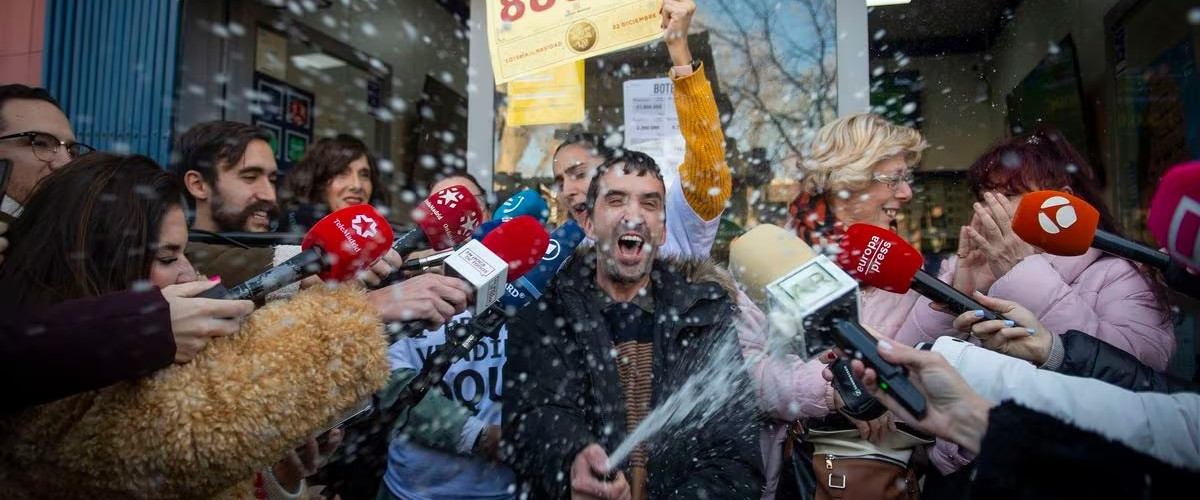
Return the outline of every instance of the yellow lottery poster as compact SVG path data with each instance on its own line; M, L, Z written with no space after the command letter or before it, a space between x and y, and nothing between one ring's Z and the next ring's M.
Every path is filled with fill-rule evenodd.
M545 71L518 78L508 83L508 93L507 124L511 126L576 123L584 119L584 69L583 60L572 63L563 64Z
M541 72L568 62L576 61L646 43L662 36L660 11L662 0L487 0L487 26L490 50L496 84L505 83L526 75Z

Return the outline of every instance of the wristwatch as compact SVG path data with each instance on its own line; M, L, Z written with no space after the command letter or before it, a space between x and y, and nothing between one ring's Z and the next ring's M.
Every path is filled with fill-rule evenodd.
M673 66L669 71L669 78L674 79L682 78L692 74L700 68L702 62L698 59L693 59L689 65Z

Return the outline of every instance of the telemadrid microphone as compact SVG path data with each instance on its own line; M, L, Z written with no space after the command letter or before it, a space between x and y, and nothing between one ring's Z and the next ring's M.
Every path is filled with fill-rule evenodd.
M207 290L201 297L241 300L256 298L315 274L328 281L345 281L355 276L357 272L369 266L385 254L392 244L394 235L390 225L374 208L367 204L360 204L341 209L323 218L315 224L304 237L301 243L302 252L279 265L261 273L230 289L219 286Z
M504 222L523 215L528 215L533 217L543 224L548 220L550 211L548 205L538 192L531 189L525 189L515 194L498 207L492 218Z
M907 293L910 288L935 302L943 304L956 315L973 310L981 310L987 320L1006 319L953 287L921 269L924 259L916 249L890 230L866 224L854 224L847 229L839 244L840 250L834 259L842 268L861 283L899 294Z
M412 217L418 228L411 230L397 238L392 248L402 255L428 248L440 251L450 248L468 239L482 219L482 211L476 198L464 185L454 185L433 193L419 204L412 212Z
M451 341L449 334L446 342L427 357L418 376L411 380L397 400L397 408L410 407L420 402L431 387L439 383L451 365L473 350L475 345L485 337L496 338L505 322L519 310L540 297L550 282L584 239L584 231L573 221L569 221L550 234L550 240L540 261L531 271L508 283L505 293L500 300L462 326L463 331L457 333L458 340Z
M917 418L923 418L926 411L926 400L908 378L905 370L884 360L878 353L877 340L858 323L858 283L829 258L818 254L793 234L777 226L762 224L745 233L730 245L730 268L751 298L766 304L772 319L772 328L791 338L802 356L807 359L836 345L848 354L861 360L877 372L879 387L889 394ZM787 324L799 325L801 333L787 332Z

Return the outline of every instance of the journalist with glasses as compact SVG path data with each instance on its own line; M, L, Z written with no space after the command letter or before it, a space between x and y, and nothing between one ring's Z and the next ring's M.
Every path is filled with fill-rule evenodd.
M71 125L58 103L45 89L16 84L0 85L0 159L11 161L11 171L6 188L0 190L4 195L0 212L0 221L10 222L20 215L22 205L26 202L37 183L53 170L59 168L68 162L93 150L90 146L77 142Z

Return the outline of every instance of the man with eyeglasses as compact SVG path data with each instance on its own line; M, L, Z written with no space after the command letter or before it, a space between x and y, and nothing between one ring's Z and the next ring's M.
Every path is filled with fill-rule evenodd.
M0 159L10 160L12 170L0 210L0 221L10 223L20 214L22 207L39 181L53 170L63 166L75 157L93 151L91 147L77 142L71 124L58 103L45 89L18 84L0 85Z

